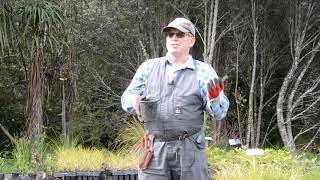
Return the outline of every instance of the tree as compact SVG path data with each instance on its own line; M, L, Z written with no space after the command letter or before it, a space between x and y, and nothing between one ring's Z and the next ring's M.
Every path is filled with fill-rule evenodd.
M277 123L281 137L285 147L289 151L296 151L295 139L299 136L319 126L319 123L312 125L305 129L301 129L299 133L294 137L293 130L292 130L294 122L300 119L309 119L313 109L320 101L319 91L320 77L310 81L307 81L305 76L320 48L319 31L317 21L317 17L314 10L314 4L309 4L297 1L292 1L290 4L290 13L288 21L291 58L291 66L284 79L281 87L277 101Z
M257 58L258 38L259 40L258 33L257 19L256 12L256 4L255 0L251 0L251 10L252 16L251 14L252 21L253 41L253 64L252 69L251 80L249 96L248 119L247 130L246 141L248 145L249 146L253 146L255 137L254 134L254 115L253 113L254 109L253 105L254 106L253 102L254 100L254 95L256 80Z
M36 159L40 159L40 164L41 166L42 152L42 146L43 120L44 83L44 49L47 41L51 46L56 41L55 34L62 31L63 27L63 23L62 14L60 8L54 4L47 1L33 0L26 3L19 11L20 22L23 29L24 38L29 39L29 44L32 61L30 65L29 70L27 101L26 113L27 115L27 135L29 139L31 156Z
M77 15L76 12L76 6L75 1L71 0L64 0L64 13L66 24L65 22L66 39L67 45L66 49L67 53L67 63L64 63L61 74L61 76L65 76L66 88L65 87L66 93L64 91L63 94L65 93L67 98L63 105L63 106L67 106L67 113L62 115L64 118L62 125L64 130L63 134L65 135L70 134L68 135L73 135L72 128L68 128L69 132L67 134L66 116L69 122L69 125L73 124L75 120L75 111L77 99L78 84L79 68L79 64L76 55L76 46L75 48L76 43L75 28Z

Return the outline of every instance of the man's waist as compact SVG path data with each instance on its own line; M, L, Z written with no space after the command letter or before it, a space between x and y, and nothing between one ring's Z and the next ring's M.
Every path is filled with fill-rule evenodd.
M159 131L149 131L149 133L154 135L156 141L173 141L185 139L201 131L201 128L197 128L199 127L195 128L179 129L174 129Z

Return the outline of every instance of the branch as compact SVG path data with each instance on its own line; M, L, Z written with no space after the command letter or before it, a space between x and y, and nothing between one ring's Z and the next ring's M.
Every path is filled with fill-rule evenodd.
M263 108L274 98L280 93L278 92L276 93L264 103Z
M320 78L318 78L317 82L310 88L298 97L294 103L293 104L291 108L292 109L296 108L303 99L304 98L309 94L313 92L317 87L320 83Z
M264 144L266 140L267 142L267 139L266 139L269 134L275 129L277 128L277 123L269 130L270 127L272 123L276 121L276 112L271 119L271 120L267 128L264 138L262 142L262 147Z
M320 101L320 97L317 97L319 98L315 101L309 106L307 107L309 108L307 108L298 114L294 116L291 120L292 121L293 121L299 118L299 116L301 116L302 115L315 105Z
M307 148L313 143L317 136L320 131L320 125L316 133L315 134L309 142L304 148L304 150L305 152Z
M120 96L110 88L111 87L107 85L104 80L102 76L101 78L101 76L95 69L91 68L90 67L91 71L89 71L94 79L98 82L106 89L111 92L113 96L119 98Z
M294 141L301 135L311 130L320 125L320 122L316 124L309 128L304 130L305 131L300 130L300 132L294 137Z
M7 136L14 145L15 143L15 139L14 139L12 135L11 137L11 135L7 129L0 123L0 127L2 131L3 131L6 136L7 134Z

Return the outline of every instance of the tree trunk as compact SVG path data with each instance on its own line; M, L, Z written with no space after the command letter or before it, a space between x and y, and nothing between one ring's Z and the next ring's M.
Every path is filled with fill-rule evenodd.
M211 1L209 15L209 20L208 18L207 1L205 0L205 18L204 37L204 51L203 55L204 61L205 62L211 65L213 64L213 55L215 47L215 40L217 25L218 10L219 4L219 0L215 0L215 3L213 3L213 0Z
M256 24L256 16L255 12L256 10L256 6L254 0L251 0L251 4L252 8L251 9L252 13L253 39L253 63L251 77L251 82L249 95L248 120L247 134L246 139L248 147L252 147L254 146L254 142L252 142L252 139L254 139L254 114L254 105L253 103L254 99L255 83L256 75L256 71L257 47L258 46L257 43L258 28Z
M295 151L295 147L296 149L294 142L291 141L292 137L291 138L288 136L292 136L292 134L289 134L286 128L286 125L284 116L283 105L285 102L285 94L287 93L288 87L290 82L293 77L294 73L297 68L297 63L293 63L290 70L283 81L279 94L276 107L277 115L277 123L282 140L286 149L290 151Z
M74 124L75 114L75 109L77 98L77 85L79 70L78 62L76 57L75 38L74 32L73 30L76 18L75 6L73 0L65 0L64 3L65 3L65 7L64 12L66 19L66 38L68 46L67 45L68 60L67 58L66 78L65 90L66 98L66 106L67 112L66 116L68 121L69 126L70 125ZM72 128L68 127L67 130L68 134L72 135Z
M265 59L261 58L260 71L260 91L259 106L258 110L257 127L256 134L255 147L258 147L260 143L261 125L262 121L262 117L264 102L264 90L265 86L264 75L263 68L264 70L264 60Z
M41 45L36 50L34 54L34 59L30 67L29 80L28 88L27 109L27 135L30 142L30 149L31 157L33 160L37 159L42 159L42 153L43 142L42 138L43 122L43 81L44 77L43 68L43 46ZM36 163L40 166L42 166L42 160L40 164Z

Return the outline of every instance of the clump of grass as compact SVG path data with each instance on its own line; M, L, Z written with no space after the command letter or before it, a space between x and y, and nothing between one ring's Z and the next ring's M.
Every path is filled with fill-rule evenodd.
M111 168L112 170L116 170L137 169L137 156L130 154L125 154L117 152L113 152L104 150L84 148L80 147L74 147L72 148L59 148L56 153L56 164L54 169L57 171L98 171L104 168Z
M138 161L138 156L134 154L126 154L119 152L115 152L107 151L106 154L106 159L105 161L110 168L114 170L128 170L137 169Z
M246 168L240 164L229 164L229 167L222 167L213 178L213 179L218 180L233 179L238 180L254 180L275 179L302 179L302 174L300 169L297 169L283 170L277 167L265 167L259 166L255 168L252 167Z
M63 149L72 148L79 146L79 141L78 137L72 137L68 136L66 137L62 135L61 135L51 139L50 138L48 143L49 145L49 149L53 150L54 151L60 148L65 148Z
M13 169L12 160L10 160L6 158L3 157L3 153L0 153L0 172L3 173L9 173L13 171Z
M73 147L71 148L59 148L55 154L56 158L56 160L55 158L56 164L54 169L57 171L93 171L100 170L105 162L105 158L104 154L102 150L85 148L79 147Z
M30 172L33 170L33 166L31 161L29 145L29 141L27 138L23 137L19 138L15 138L14 147L13 151L12 152L12 169L14 169L19 172L23 173Z
M120 132L121 132L117 139L116 140L116 147L118 150L120 152L124 154L126 153L130 153L138 154L139 150L139 146L141 137L143 137L144 133L144 128L142 123L137 120L131 120L133 121L128 121L128 122Z

